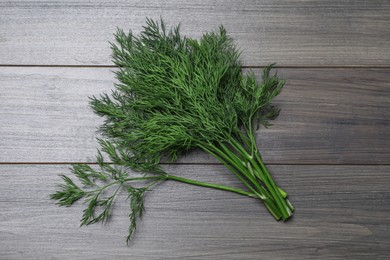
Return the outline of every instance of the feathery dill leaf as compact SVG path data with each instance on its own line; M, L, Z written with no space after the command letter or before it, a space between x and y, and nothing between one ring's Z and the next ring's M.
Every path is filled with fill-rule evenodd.
M279 109L270 102L281 92L285 82L272 73L273 63L263 69L262 78L259 82L253 72L243 73L240 58L240 52L222 25L217 31L205 33L199 40L181 36L179 26L168 29L162 20L158 22L148 18L142 32L137 36L118 29L115 35L116 42L111 44L113 62L119 67L115 72L118 82L110 94L105 93L90 98L90 105L96 114L104 118L104 122L100 128L103 138L98 140L101 147L97 154L98 171L87 165L73 165L72 172L86 189L79 188L70 178L63 176L64 183L56 193L51 196L63 206L69 206L83 197L87 205L80 224L85 225L108 221L111 207L118 192L123 189L128 193L130 205L130 224L127 242L129 242L136 228L136 220L142 216L144 209L144 195L158 183L168 180L233 192L261 200L276 220L287 220L294 210L287 198L287 193L276 185L264 164L256 143L255 131L261 125L270 126L269 121L275 119L279 113ZM162 169L160 162L166 158L173 162L188 151L197 148L212 155L227 167L246 186L247 191L221 185L201 182L172 175ZM102 153L106 154L111 163L104 162ZM113 188L111 195L103 195Z

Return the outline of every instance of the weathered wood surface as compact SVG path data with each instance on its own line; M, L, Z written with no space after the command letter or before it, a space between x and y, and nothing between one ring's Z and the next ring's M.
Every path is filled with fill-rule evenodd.
M287 85L275 102L282 108L280 116L269 129L261 128L258 133L258 141L265 160L269 163L289 164L294 163L305 164L386 164L390 162L390 69L316 69L310 68L279 69L279 75L287 79ZM101 68L4 68L0 69L1 94L0 99L0 162L93 162L96 151L96 129L102 121L99 117L93 114L88 106L88 96L110 90L114 82L112 69ZM187 163L216 163L214 159L200 152L195 152L180 161Z
M139 31L144 23L146 16L157 19L161 16L171 25L180 21L183 26L183 33L198 38L204 31L214 29L222 23L244 51L243 58L247 65L262 65L272 62L287 66L368 65L381 66L390 64L390 2L385 0L311 1L281 0L272 1L260 0L241 1L231 0L227 1L179 0L158 1L154 0L135 1L119 0L100 1L90 0L58 1L37 0L33 1L16 0L12 1L0 1L0 64L93 65L111 65L108 41L113 41L113 33L117 27Z
M128 203L125 199L125 194L121 194L115 205L113 217L108 224L79 228L79 222L84 206L80 205L70 208L58 208L48 197L55 189L54 183L59 181L58 173L69 173L66 165L0 165L0 259L189 259L388 259L390 252L389 230L390 226L390 166L300 166L282 165L269 167L280 186L287 187L291 200L297 208L294 218L286 223L275 222L259 201L230 193L173 182L164 183L148 194L146 201L146 213L129 249L125 244L128 221ZM183 176L205 181L210 181L241 187L232 174L222 166L194 165L168 166L168 170Z
M66 1L28 0L0 1L0 259L329 259L390 259L390 2L385 0L332 0L218 1L152 0L138 1L112 0L102 1L82 0ZM264 158L278 183L287 190L297 210L293 218L286 223L276 223L258 201L226 192L168 182L161 185L148 195L146 203L147 211L130 248L124 246L128 223L128 202L123 194L116 203L111 221L105 226L78 227L84 205L79 204L71 208L60 208L49 200L61 173L69 174L68 162L93 162L97 146L95 131L102 121L88 109L88 96L110 90L114 82L109 44L117 26L138 33L147 16L158 19L161 15L170 25L182 22L182 33L194 37L223 24L243 51L244 66L255 67L275 62L282 67L278 73L288 81L285 89L275 101L283 110L272 128L260 130L257 138ZM241 187L232 175L212 158L195 150L177 165L165 165L173 173L200 180Z

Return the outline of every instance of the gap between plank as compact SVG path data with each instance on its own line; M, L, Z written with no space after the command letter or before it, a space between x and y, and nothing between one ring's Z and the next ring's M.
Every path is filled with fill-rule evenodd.
M350 163L266 163L266 165L270 166L274 165L295 166L348 166L390 166L390 163L356 163L358 164ZM99 163L93 162L0 162L0 165L62 165L81 164L96 165ZM186 163L177 162L173 163L160 163L160 165L224 165L218 162L214 163L204 163L200 162L198 163L194 162L192 163L190 162ZM108 162L108 164L114 164L109 162Z
M295 68L299 69L300 68L304 69L306 68L311 69L309 68L318 69L330 69L334 68L347 69L363 68L372 69L389 69L390 65L279 65L275 64L274 68ZM32 67L51 68L49 67L56 68L116 68L119 66L113 65L69 65L65 64L47 65L22 64L20 65L12 64L0 64L0 67ZM263 68L266 66L252 65L243 65L241 68L246 69L254 68L252 69Z

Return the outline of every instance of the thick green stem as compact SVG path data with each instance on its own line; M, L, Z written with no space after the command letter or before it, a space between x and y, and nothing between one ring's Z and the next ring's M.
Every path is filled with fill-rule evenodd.
M248 141L248 138L251 145L251 156L254 160L254 167L258 168L258 164L260 164L259 172L263 172L264 178L263 182L266 182L272 186L267 188L272 188L277 197L276 198L282 207L282 212L286 213L284 220L285 220L291 216L294 209L290 202L286 199L287 193L285 192L276 185L267 169L264 164L257 146L256 139L254 133L253 120L251 116L247 126L244 123L244 128L248 136L247 139ZM256 162L257 159L257 164Z
M292 214L290 208L271 177L268 171L262 162L263 161L257 162L254 154L249 154L246 150L238 141L231 137L229 143L232 147L236 149L236 151L252 165L254 169L254 173L258 175L259 179L263 182L267 189L271 194L274 200L281 212L283 217L283 220L287 220ZM254 142L254 137L250 137L251 141ZM252 147L256 145L254 144Z
M223 150L223 151L219 149L215 146L209 145L207 147L204 145L200 145L201 148L212 155L220 161L230 170L251 190L262 200L267 208L277 221L283 216L280 211L271 197L267 190L264 189L245 167L245 162L240 159L232 152L228 149L222 144L220 144ZM255 187L258 190L256 190L250 185L249 185L241 175L245 176Z
M201 148L212 155L221 162L239 178L250 190L255 191L253 188L245 179L246 178L253 184L257 184L252 182L251 176L248 176L241 171L241 166L242 168L241 162L234 161L228 154L226 154L222 151L216 147L210 145L206 147L207 146L200 145ZM241 175L241 174L245 176L241 176Z
M272 178L267 168L263 162L260 154L258 150L259 149L256 149L255 154L256 159L258 163L259 163L262 170L265 174L268 179L271 180L272 180ZM291 211L290 214L295 210L293 206L287 198L287 193L283 190L281 188L277 187L275 183L274 184L275 186L281 195L285 200L286 204L290 210Z
M243 157L244 159L240 158L234 153L227 148L224 144L220 144L220 145L225 153L228 154L228 155L231 160L230 162L234 164L237 169L251 181L255 187L259 190L268 198L272 198L271 194L265 189L262 187L256 178L255 174L252 170L249 163L247 162L245 157Z
M243 144L244 144L249 148L251 149L251 155L255 154L256 158L259 158L258 155L260 156L256 143L256 140L254 139L252 140L242 132L240 131L239 130L237 136L239 140L241 140ZM288 195L284 190L279 187L277 187L280 193L282 194L283 198L286 198ZM248 130L244 127L246 130L248 134ZM254 142L254 146L253 144Z
M262 187L260 185L252 175L246 173L245 169L243 170L242 160L241 162L232 152L227 149L226 154L221 150L214 146L209 145L207 149L205 145L199 145L202 149L212 155L218 160L224 164L229 170L235 174L237 178L241 180L248 188L256 194L256 196L262 200L266 207L276 220L280 220L282 216L279 209L277 207L274 202L270 197L269 193ZM256 191L246 180L247 178L257 189ZM242 173L245 177L241 176Z

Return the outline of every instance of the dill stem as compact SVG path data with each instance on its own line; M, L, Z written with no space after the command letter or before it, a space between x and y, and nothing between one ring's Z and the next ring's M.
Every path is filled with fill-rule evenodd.
M252 193L235 188L230 187L218 184L209 183L188 179L181 177L167 174L166 176L165 174L166 179L176 181L193 185L217 189L221 190L228 191L242 195L244 195L250 197L257 198L257 196L253 193Z
M256 161L259 163L262 170L271 181L273 181L271 176L267 168L263 162L260 154L257 148L255 152ZM290 210L289 214L291 215L291 213L295 210L293 206L287 198L287 194L284 190L279 187L274 183L275 187L276 187L280 194L285 200L287 206Z
M224 144L220 144L220 145L224 151L231 159L231 163L244 175L250 180L257 189L267 197L270 198L271 196L267 190L262 187L256 179L256 178L248 167L248 166L245 160L243 160L240 158L234 153L227 148Z
M259 199L265 200L269 195L267 191L263 188L261 186L251 174L247 172L246 168L245 167L245 163L242 161L234 154L226 148L226 150L223 148L226 151L223 151L214 146L210 146L210 148L203 148L214 156L219 160L224 163L225 166L231 170L235 168L237 171L233 171L233 172L240 180L244 182L249 189L253 190L253 187L246 182L237 172L238 171L239 172L243 175L254 185L257 190L256 193L260 193ZM229 163L234 167L230 167L228 163ZM222 143L220 147L224 147Z
M286 201L284 196L276 185L262 161L255 142L256 142L252 131L247 132L249 139L251 143L251 147L255 147L254 149L252 148L252 154L249 154L243 146L234 138L229 139L229 144L245 159L252 165L255 170L254 172L263 183L264 183L281 212L284 220L286 220L292 215L291 208Z
M274 202L271 198L269 194L256 180L252 178L253 176L247 174L245 169L241 168L243 167L242 163L238 157L233 157L236 156L227 149L226 150L230 157L221 150L214 146L208 145L211 147L207 148L205 147L207 146L199 145L200 148L212 155L219 161L225 165L243 184L257 196L257 198L261 199L266 207L272 215L276 220L280 220L281 214L279 210L276 206ZM243 175L254 185L259 189L257 190L251 186L242 175ZM240 161L237 163L236 161Z
M154 179L154 181L146 187L149 188L158 182L162 180L172 180L193 185L218 189L232 192L250 197L257 198L256 194L245 191L239 189L217 184L202 182L177 176L175 175L167 174L163 174L165 175L157 176L150 176L134 178L128 178L123 181L124 182L139 180L150 180Z
M139 177L127 178L122 181L123 183L126 182L132 181L143 180L149 180L158 179L162 179L162 177L160 176L145 176L143 177Z
M106 185L101 187L98 189L87 191L85 192L86 194L95 193L97 192L100 193L105 189L113 185L118 184L121 182L119 181L114 181L116 182L112 182Z
M254 142L256 144L256 141L254 137L254 140L250 141L250 137L249 139L248 136L244 135L244 133L240 131L238 131L238 137L247 147L251 148L251 152L252 156L254 154L257 160L261 160L261 157L258 149L256 145L253 146L254 145L250 144ZM278 187L277 188L284 198L286 198L288 195L282 188ZM243 127L247 130L245 131L248 132L247 128Z
M167 174L166 176L165 174L166 179L176 181L193 185L198 186L212 188L227 191L254 198L260 198L259 196L264 197L260 194L247 192L239 189L226 186L217 184L207 183L194 180L188 179L181 177ZM278 220L280 219L280 214L279 210L275 206L268 198L264 198L266 199L262 199L266 207L275 219Z
M268 191L262 187L256 179L248 170L244 161L239 158L231 151L221 143L219 144L223 150L218 149L217 147L211 144L207 146L200 145L201 148L212 155L221 162L230 170L251 190L256 194L258 198L262 200L266 207L276 220L279 220L282 216L280 211ZM245 176L255 187L255 188L248 184L246 181L239 173Z
M283 216L283 220L287 220L291 215L292 213L283 196L277 188L276 185L262 161L257 162L254 155L250 155L245 149L238 141L231 137L229 144L249 162L255 169L254 173L258 174L259 179L263 182L267 189L271 194L276 204L280 210ZM251 141L254 142L254 137L251 136L251 133L249 133Z
M231 162L226 158L222 156L224 155L220 156L221 155L217 154L217 151L211 151L212 147L208 148L206 146L200 145L200 148L214 156L215 158L225 165L228 169L232 171L240 181L242 181L245 186L249 189L256 193L256 191L237 171L236 168L229 164ZM263 195L259 194L261 195L259 198ZM215 150L217 149L212 149Z
M254 164L255 168L259 163L260 165L261 171L262 171L274 190L277 196L279 201L280 201L287 212L288 215L287 215L285 220L291 216L293 211L294 211L294 208L290 202L287 198L287 193L276 185L271 176L268 170L264 164L261 157L257 144L254 132L253 118L252 114L248 123L248 128L244 123L244 128L248 136L247 138L251 144L252 149L251 153L254 158ZM257 160L258 164L256 164L256 160Z

